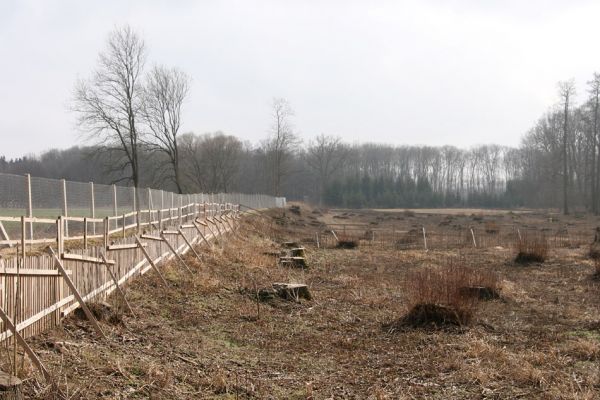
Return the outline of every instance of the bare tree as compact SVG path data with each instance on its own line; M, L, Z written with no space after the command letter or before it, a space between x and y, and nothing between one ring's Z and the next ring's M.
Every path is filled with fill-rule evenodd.
M100 53L97 70L88 81L81 80L77 83L74 96L74 109L78 114L78 124L101 149L109 152L117 159L110 171L128 170L129 174L123 178L132 181L136 188L140 183L138 155L141 134L138 125L141 114L142 100L142 92L141 75L143 71L146 55L144 42L128 25L114 30L108 38L106 51Z
M306 160L307 164L313 171L316 175L318 186L319 203L322 207L323 201L323 196L331 177L345 165L349 151L347 146L343 145L340 137L327 136L323 134L316 137L315 140L310 142L306 152Z
M289 160L299 141L293 130L291 119L294 115L293 110L287 100L282 98L274 98L272 104L272 120L271 133L265 144L265 149L267 154L268 164L272 179L272 188L274 196L280 196L282 181L289 173Z
M600 157L599 123L600 113L600 73L594 73L592 80L588 82L588 91L590 95L589 102L592 115L592 165L591 170L592 192L592 209L595 214L598 214L600 207L599 203L600 199L598 193L600 190L600 160L597 158Z
M575 85L574 80L565 81L559 82L558 87L561 100L561 104L563 108L563 128L562 147L563 175L563 212L565 215L569 213L568 202L568 184L569 180L568 169L568 156L567 152L568 136L569 108L572 98L575 94Z
M186 135L185 140L186 162L190 164L186 169L188 172L188 177L200 190L210 192L227 192L229 191L239 171L239 163L242 150L242 144L239 139L233 136L227 135L221 132L216 132L212 134L207 134L200 136Z
M182 106L189 92L189 77L183 72L176 68L168 68L161 66L155 66L148 74L144 91L143 113L145 121L149 129L148 138L145 142L150 150L161 152L165 154L171 170L167 177L173 181L179 193L183 193L180 165L180 151L178 143L178 136L181 125Z

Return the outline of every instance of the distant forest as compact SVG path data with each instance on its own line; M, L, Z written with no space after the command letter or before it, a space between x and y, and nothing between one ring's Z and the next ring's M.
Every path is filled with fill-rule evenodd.
M598 212L600 208L600 164L599 160L600 74L594 74L585 89L585 101L574 105L575 85L571 80L559 83L557 101L524 136L518 148L484 145L466 149L453 147L395 146L384 144L348 144L337 136L322 135L302 143L294 125L294 110L286 99L274 98L270 112L270 126L265 126L265 138L259 143L248 143L232 135L219 132L200 135L181 132L182 109L189 91L190 78L179 69L157 65L148 71L145 67L147 52L143 39L129 27L116 28L108 37L106 50L100 53L98 66L89 79L76 82L72 108L80 129L88 139L88 145L9 160L0 156L0 172L101 183L116 183L158 188L182 193L205 192L230 192L263 193L310 201L325 206L394 208L427 207L561 207L566 212L571 208Z

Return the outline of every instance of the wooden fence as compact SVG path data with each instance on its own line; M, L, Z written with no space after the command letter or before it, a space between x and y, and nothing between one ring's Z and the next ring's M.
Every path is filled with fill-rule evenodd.
M448 249L472 247L476 248L507 247L514 246L520 237L528 235L541 235L547 240L549 247L556 248L577 247L590 244L594 238L594 231L590 229L569 230L565 228L548 229L534 229L530 227L514 225L498 225L493 228L477 227L464 227L459 229L439 227L412 227L405 229L392 227L388 228L376 228L366 224L343 224L330 224L315 233L314 241L325 247L335 247L340 239L356 241L363 245L378 246L395 249Z
M19 242L18 238L24 235L28 243L50 243L55 240L57 229L54 222L59 214L64 220L64 234L69 237L82 237L86 234L97 235L102 233L101 226L105 217L109 217L109 229L113 231L127 227L138 227L148 221L165 219L171 221L194 211L189 208L194 204L238 204L242 209L285 207L286 202L285 198L259 194L227 193L193 193L179 194L158 189L130 187L68 181L63 180L0 173L0 248L6 245L14 246ZM26 216L26 225L24 233L20 224L20 215Z
M187 268L180 256L189 251L196 252L192 247L203 242L207 244L216 237L235 229L240 210L239 204L192 203L175 209L149 210L101 219L83 219L84 230L81 236L68 236L65 231L67 221L80 221L74 217L60 217L53 221L26 217L19 217L23 235L15 245L19 248L17 255L9 258L0 258L0 278L1 282L0 313L6 318L0 325L0 341L14 336L15 330L25 339L56 326L67 315L86 302L104 299L121 285L153 268L162 277L158 265L175 258ZM42 240L28 240L25 227L28 223L55 224L57 232L52 245L42 250L34 248ZM89 231L90 224L94 224L98 233L94 234ZM10 329L14 323L17 329ZM76 239L77 243L68 243Z

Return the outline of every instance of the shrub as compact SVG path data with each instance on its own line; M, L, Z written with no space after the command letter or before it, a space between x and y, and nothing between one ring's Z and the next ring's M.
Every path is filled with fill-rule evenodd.
M352 239L343 239L339 238L341 239L337 242L337 248L346 249L352 249L357 248L359 244L358 240Z
M498 234L500 231L500 227L497 223L492 221L489 221L485 223L485 232L489 234Z
M545 235L540 233L526 233L517 239L515 246L516 252L515 262L520 263L540 262L541 263L545 261L548 255L548 248L549 248L547 239Z
M461 326L469 324L474 316L478 303L482 298L476 289L485 288L486 292L493 293L489 298L497 298L498 278L492 272L475 270L457 262L451 262L444 266L436 268L425 268L409 274L406 288L409 298L409 312L398 323L414 327L423 326L457 325ZM473 295L474 291L478 295Z

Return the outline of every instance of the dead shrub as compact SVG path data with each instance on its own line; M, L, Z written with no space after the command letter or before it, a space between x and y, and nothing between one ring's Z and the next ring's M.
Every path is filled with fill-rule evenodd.
M547 259L549 247L547 237L541 233L527 233L518 238L515 244L515 249L516 253L515 262L523 264L534 262L542 263Z
M497 234L500 232L500 228L498 224L496 222L492 221L489 221L485 223L485 232L489 234Z
M358 240L352 239L340 239L337 244L336 248L347 249L354 249L358 247Z
M472 296L466 288L474 288L485 287L497 294L497 284L498 280L495 274L479 271L469 268L458 262L451 262L446 265L435 268L430 267L413 272L408 276L406 288L409 298L409 312L397 323L401 325L414 327L454 325L459 326L469 325L474 315L481 296Z

